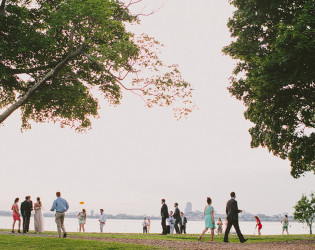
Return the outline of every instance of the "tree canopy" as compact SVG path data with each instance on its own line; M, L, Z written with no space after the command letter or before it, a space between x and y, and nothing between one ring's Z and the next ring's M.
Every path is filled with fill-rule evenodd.
M315 217L315 197L314 193L311 193L310 198L309 200L306 195L302 195L302 197L297 203L294 208L295 208L294 217L295 220L301 223L306 223L307 225L310 229L310 234L312 234L312 223Z
M140 96L147 106L173 106L175 113L178 118L191 112L193 105L191 98L192 89L190 84L183 80L177 65L165 65L158 59L160 43L147 35L137 36L126 29L126 24L139 24L139 15L133 14L128 10L130 6L141 1L131 1L126 4L117 0L2 0L0 7L0 109L5 110L0 116L0 124L16 110L20 108L22 112L22 129L31 128L30 120L37 122L57 122L62 126L70 125L80 131L91 127L91 117L98 117L98 99L93 95L96 91L100 91L110 104L119 105L124 91L131 91Z
M223 49L224 53L237 60L237 64L233 72L229 89L230 93L238 99L243 101L247 109L244 114L246 119L250 120L255 125L249 130L251 137L251 147L265 146L275 155L291 161L291 175L296 178L309 171L315 173L315 112L315 9L314 0L229 0L236 8L228 23L233 41Z

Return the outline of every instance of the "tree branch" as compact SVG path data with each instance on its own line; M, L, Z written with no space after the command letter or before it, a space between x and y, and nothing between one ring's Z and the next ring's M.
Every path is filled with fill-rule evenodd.
M9 73L16 74L24 74L24 73L26 74L33 73L39 70L45 70L56 66L58 64L56 63L51 63L51 64L43 66L41 66L29 69L12 69L6 66L4 66L8 71Z
M61 69L72 59L78 56L83 53L85 49L84 45L80 46L80 47L70 54L55 66L55 68L51 70L39 81L34 85L17 101L13 104L5 111L0 115L0 124L17 109L21 106L26 103L28 99L32 96L37 89L47 81L52 78L56 76Z

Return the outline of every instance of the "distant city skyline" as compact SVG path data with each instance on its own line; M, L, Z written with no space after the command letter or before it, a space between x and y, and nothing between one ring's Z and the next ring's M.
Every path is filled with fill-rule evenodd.
M184 210L187 202L192 202L193 210L203 211L207 195L212 198L214 210L224 214L226 204L232 190L236 192L239 208L254 214L261 213L268 215L287 213L292 214L294 206L304 193L308 195L314 189L315 177L311 172L297 180L290 176L290 162L274 156L265 148L251 149L248 129L253 125L243 115L245 109L242 103L231 96L227 89L232 72L236 62L221 53L222 48L231 42L230 34L226 24L233 11L228 1L216 0L162 0L146 1L132 6L135 13L143 8L149 13L154 9L161 8L151 16L141 16L141 25L128 27L137 34L146 33L166 45L162 49L161 59L168 64L178 64L184 78L194 86L193 98L199 108L186 118L177 122L171 109L157 108L147 108L139 97L131 93L123 92L124 99L119 107L113 107L100 97L100 119L92 119L92 129L80 135L70 128L59 128L57 124L32 124L32 130L20 132L21 123L18 111L6 120L4 126L0 126L0 155L1 163L0 182L2 187L0 191L0 210L9 210L17 196L22 202L27 194L35 200L37 196L41 197L44 212L48 212L58 190L69 203L70 207L69 212L78 211L82 209L98 211L101 207L109 214L143 214L159 216L162 198L166 199L169 210L173 210L173 204L178 201L180 210Z

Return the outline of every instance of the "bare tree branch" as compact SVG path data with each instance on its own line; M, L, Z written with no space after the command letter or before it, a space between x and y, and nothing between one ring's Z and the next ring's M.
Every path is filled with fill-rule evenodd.
M129 8L129 6L130 6L137 3L144 1L142 0L135 1L131 0L128 5L127 4L125 9Z
M21 106L27 102L27 101L42 84L56 76L61 69L72 59L83 53L86 47L82 45L77 49L73 52L67 56L60 62L56 65L54 69L50 70L43 78L32 86L18 101L13 104L5 111L0 115L0 124L17 109Z

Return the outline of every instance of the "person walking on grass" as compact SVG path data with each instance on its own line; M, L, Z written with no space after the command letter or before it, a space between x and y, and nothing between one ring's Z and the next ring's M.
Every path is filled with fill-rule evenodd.
M14 229L16 221L18 221L18 233L21 233L20 229L21 225L21 220L19 212L19 205L18 207L19 198L17 198L14 200L14 204L12 206L11 210L13 210L13 218L12 233L14 233Z
M224 240L224 242L228 243L228 235L232 226L234 226L235 229L237 233L239 239L241 243L243 243L247 241L249 239L245 239L240 230L239 225L238 217L238 213L240 213L243 211L238 209L237 201L235 199L236 197L235 192L231 192L230 194L231 198L227 203L226 207L226 211L228 223L225 233Z
M215 225L214 214L214 210L212 206L211 207L212 201L210 197L207 197L207 204L204 209L205 223L205 228L202 232L198 239L200 242L202 239L202 237L206 232L209 228L211 231L211 237L210 241L212 242L213 241Z
M56 192L57 199L54 201L52 206L51 211L56 211L55 217L55 221L57 225L58 237L61 238L62 236L62 234L61 229L63 232L63 238L67 237L67 233L66 230L64 226L65 212L69 209L69 205L68 203L65 199L61 198L61 194L60 192Z
M287 235L289 235L288 228L289 224L289 220L287 215L285 215L284 218L282 218L280 222L284 224L283 225L282 235L283 235L285 230L287 233Z

